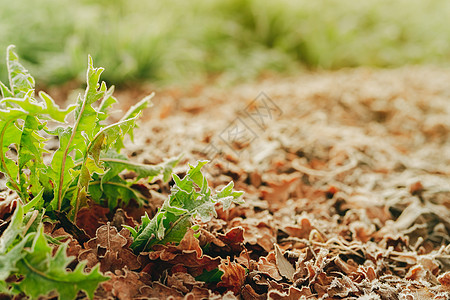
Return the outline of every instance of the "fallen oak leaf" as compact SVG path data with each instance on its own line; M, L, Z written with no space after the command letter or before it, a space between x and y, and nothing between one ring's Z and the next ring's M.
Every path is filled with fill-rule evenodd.
M102 226L97 230L96 237L88 241L86 245L87 250L80 253L78 257L79 260L87 259L87 267L91 268L99 262L101 272L121 270L126 266L131 270L139 269L140 265L137 259L137 257L131 250L126 248L129 244L129 231L125 229L119 233L115 227L108 222L107 224Z
M310 234L313 229L315 229L315 228L307 217L302 217L299 221L299 225L292 226L288 225L284 227L283 226L283 231L290 235L289 236L298 238L309 239Z
M270 207L276 210L284 206L286 202L291 196L291 195L296 193L297 186L301 183L299 175L295 174L293 175L285 176L281 176L280 175L281 179L277 178L278 181L267 181L268 187L261 188L260 197L268 202Z
M243 234L244 238L244 242L253 245L257 245L264 249L266 252L270 252L273 248L273 245L276 241L276 234L275 229L264 221L259 221L255 218L248 219L236 218L231 222L230 226L237 226L242 227L244 231Z

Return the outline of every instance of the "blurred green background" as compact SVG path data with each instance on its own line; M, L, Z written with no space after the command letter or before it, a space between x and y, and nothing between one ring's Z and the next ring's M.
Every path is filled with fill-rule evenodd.
M106 67L103 79L117 85L148 82L159 84L169 84L188 80L221 77L232 79L252 79L267 72L293 72L303 69L334 69L360 66L395 67L407 64L435 64L448 66L450 61L450 1L442 0L375 0L371 1L333 0L316 1L308 0L289 1L237 0L224 1L196 0L185 1L179 0L152 1L134 0L99 0L95 1L65 0L0 0L0 49L4 54L8 44L14 44L24 63L42 85L57 85L76 80L83 81L87 62L87 53L92 55L96 66ZM3 54L0 59L0 80L7 81Z

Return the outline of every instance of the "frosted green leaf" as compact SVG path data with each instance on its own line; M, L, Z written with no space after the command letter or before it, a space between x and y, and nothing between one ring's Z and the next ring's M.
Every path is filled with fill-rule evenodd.
M173 177L175 184L172 188L171 194L168 199L164 202L162 209L150 220L147 215L143 217L142 224L132 231L133 241L131 248L137 253L144 251L149 251L154 244L163 244L171 242L178 243L182 240L188 228L192 226L192 218L198 217L203 222L209 221L213 217L218 215L215 209L215 203L223 203L225 209L229 208L231 202L239 202L238 198L242 195L242 192L233 191L233 183L229 184L216 195L212 195L205 176L201 173L201 169L208 161L199 161L196 166L189 165L189 169L185 177L181 179L174 173Z
M7 66L9 77L11 91L15 97L22 97L30 90L34 90L35 82L34 78L30 75L26 69L19 63L18 55L14 51L15 46L12 45L7 48Z
M83 261L78 264L74 271L67 271L68 265L72 262L73 258L66 256L66 252L67 244L62 244L58 249L55 255L52 257L52 247L50 247L44 235L42 226L41 226L34 239L30 250L26 250L26 255L18 262L17 266L20 273L24 278L19 282L14 284L17 288L33 298L47 295L52 291L56 291L59 295L60 299L75 299L77 293L81 290L85 291L92 300L95 290L99 283L109 279L99 272L99 265L93 267L89 273L83 271L86 265Z

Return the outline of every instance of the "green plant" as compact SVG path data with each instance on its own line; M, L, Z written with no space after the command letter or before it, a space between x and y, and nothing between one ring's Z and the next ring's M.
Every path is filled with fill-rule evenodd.
M201 169L208 161L199 161L196 166L189 165L190 169L182 180L175 173L173 177L175 184L172 188L171 194L157 214L151 220L146 213L142 218L142 224L135 229L126 226L131 231L133 238L133 242L130 247L137 253L151 250L152 246L157 244L178 243L182 240L188 229L193 225L192 218L197 217L203 222L207 222L214 216L216 216L215 203L222 203L224 210L228 209L232 202L237 203L242 203L240 197L244 192L233 190L234 183L231 182L216 194L212 194L205 176L202 174Z
M60 245L54 256L43 230L42 219L44 215L57 216L68 214L74 221L80 207L85 206L88 196L98 202L105 200L111 208L116 208L120 199L125 205L132 197L142 203L143 199L131 187L132 182L126 181L119 176L120 172L126 169L136 172L138 178L152 178L161 173L166 181L179 158L170 159L160 165L150 166L130 162L119 151L124 147L123 140L126 134L132 137L132 132L143 109L148 106L152 94L133 106L117 123L107 124L108 110L117 100L112 96L114 88L107 89L105 82L98 84L103 68L94 68L90 56L87 74L87 87L83 96L79 96L76 103L63 110L59 108L48 94L40 91L39 98L35 96L34 79L19 62L13 46L7 48L7 65L10 87L0 82L2 97L0 101L0 170L7 178L7 186L16 191L21 200L18 204L10 224L0 237L0 292L16 294L22 292L34 298L56 290L62 299L74 299L79 290L83 290L92 298L98 284L108 278L100 273L97 266L88 273L84 272L85 263L79 263L71 273L65 269L74 259L66 256L67 243ZM51 138L58 138L59 146L52 154L44 147ZM48 214L57 210L57 214Z
M36 208L43 208L67 212L74 221L79 209L85 205L88 196L99 202L106 199L110 208L115 208L121 199L125 204L132 198L142 200L138 193L131 188L132 182L127 182L119 176L120 172L126 169L137 172L137 179L145 177L152 178L159 174L164 174L164 180L168 179L172 169L180 158L170 159L159 165L151 166L130 162L119 151L124 147L123 140L127 133L132 138L132 132L143 109L149 105L152 94L133 106L118 122L106 125L109 107L117 101L112 95L115 88L107 88L105 83L98 84L103 68L94 68L90 56L87 74L87 85L84 95L79 95L75 104L62 111L49 95L41 91L39 97L35 97L33 78L19 62L12 46L7 49L7 62L10 84L9 89L5 84L0 83L3 97L0 101L0 171L6 175L9 187L17 192L24 203L41 195L44 201L35 201ZM45 142L52 138L57 138L60 146L51 154L45 149ZM11 148L18 155L7 155ZM46 158L51 155L51 162L46 164ZM49 126L64 123L54 128Z
M55 290L62 299L74 299L80 290L85 291L89 297L93 298L95 290L99 283L108 279L99 272L99 265L92 268L90 272L84 272L86 262L80 262L73 271L67 271L68 265L73 261L73 257L67 257L66 252L67 244L61 244L55 255L51 255L53 249L48 242L43 230L42 218L43 214L34 209L30 203L24 206L18 204L10 224L0 238L0 293L15 294L23 293L35 299L42 295L46 295Z

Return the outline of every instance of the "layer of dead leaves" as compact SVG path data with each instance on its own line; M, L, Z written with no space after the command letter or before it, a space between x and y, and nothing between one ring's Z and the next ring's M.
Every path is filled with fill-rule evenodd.
M122 225L135 226L145 212L152 215L169 192L169 186L162 183L140 185L149 199L149 206L140 208L134 204L112 212L94 204L80 212L77 224L91 239L80 243L56 225L47 224L46 232L56 238L67 234L70 254L88 261L88 268L100 262L100 270L112 278L99 286L96 293L98 299L357 299L450 299L450 73L442 70L407 68L389 71L356 70L307 75L283 80L265 80L257 84L242 85L234 89L205 88L191 95L174 90L164 92L152 112L148 123L141 125L142 131L136 135L136 143L128 148L129 156L146 163L158 163L165 157L185 152L185 163L205 158L213 161L208 169L210 183L216 188L233 179L237 189L244 190L246 203L226 211L217 206L218 218L206 224L199 223L200 229L196 232L189 230L180 245L158 245L148 253L133 253L129 248L131 241L129 233ZM5 194L5 201L0 202L1 219L6 223L14 208ZM228 141L230 127L245 135ZM257 97L262 90L267 97L265 104ZM182 162L176 172L182 174L185 170Z

